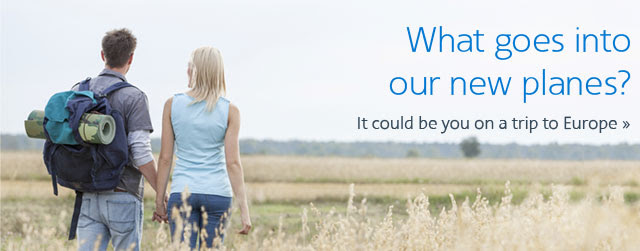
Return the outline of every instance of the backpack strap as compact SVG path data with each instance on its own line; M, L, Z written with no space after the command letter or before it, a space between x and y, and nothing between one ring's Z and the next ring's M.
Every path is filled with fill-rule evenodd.
M88 78L79 83L79 89L77 90L82 91L88 91L90 90L89 86L90 87L89 83L91 79L92 78Z
M120 89L127 87L136 87L126 82L122 81L114 84L105 89L101 94L97 96L105 97L111 93ZM91 78L88 78L78 83L79 87L78 91L90 91L90 82Z
M58 196L57 177L57 168L51 161L51 157L55 152L59 146L58 144L53 144L49 138L48 134L45 129L44 131L47 138L43 151L43 159L50 173L52 182L54 196ZM44 120L47 121L47 119L45 116Z
M120 89L127 87L134 87L134 86L126 82L119 82L110 86L103 91L99 96L104 97L105 97L111 93Z
M77 226L81 209L83 194L83 192L77 191L76 192L76 196L75 200L73 213L70 228L69 234L69 238L67 239L71 240L75 239L76 235Z

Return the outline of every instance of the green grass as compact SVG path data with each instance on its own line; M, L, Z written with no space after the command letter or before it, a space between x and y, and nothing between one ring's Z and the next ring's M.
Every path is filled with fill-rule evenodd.
M630 180L622 184L625 186L633 187L637 187L639 186L638 181L634 180Z
M634 203L640 200L640 194L632 192L628 192L624 193L624 198L626 203Z
M587 184L587 181L584 179L577 177L573 176L569 182L570 185L577 186L582 186Z
M299 177L292 179L279 180L265 179L258 177L248 177L245 182L252 182L256 183L267 182L307 183L329 183L348 184L352 183L361 184L421 184L444 185L471 185L475 186L498 185L504 185L508 180L513 186L522 185L542 184L540 185L561 184L577 186L587 185L587 181L578 177L574 177L566 182L557 182L545 181L535 182L528 180L487 179L453 180L435 180L423 177L407 178L334 178L312 177ZM4 173L2 175L2 180L29 181L50 181L51 177L47 175L46 170L38 173L18 173L15 175ZM638 187L638 182L631 180L624 183L625 186Z
M483 179L461 180L434 180L426 178L400 178L386 179L364 178L309 178L299 177L292 180L284 180L281 182L300 183L335 183L348 184L352 183L359 184L421 184L444 185L472 185L476 186L491 185L503 185L508 181L513 185L531 185L535 183L546 185L552 184L554 182L534 182L526 180L497 180ZM251 179L247 179L247 182L261 182L274 181L272 180L265 180L258 178ZM566 184L572 184L570 182Z

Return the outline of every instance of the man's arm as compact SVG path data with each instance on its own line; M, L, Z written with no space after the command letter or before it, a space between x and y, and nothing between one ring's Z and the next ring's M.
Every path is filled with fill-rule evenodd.
M152 161L146 164L139 167L140 172L142 173L145 178L150 184L155 191L157 191L156 182L157 177L156 168L156 164L154 160L152 160Z
M134 164L139 170L150 184L153 189L157 191L156 186L157 173L156 172L156 164L153 157L151 147L150 135L150 131L146 130L136 130L138 131L129 132L128 138L128 142L133 156L133 160Z
M142 92L138 92L127 100L128 104L127 103L128 110L124 112L128 131L128 142L133 159L134 164L139 170L155 191L156 189L156 164L152 155L150 135L153 130L150 117L147 96Z

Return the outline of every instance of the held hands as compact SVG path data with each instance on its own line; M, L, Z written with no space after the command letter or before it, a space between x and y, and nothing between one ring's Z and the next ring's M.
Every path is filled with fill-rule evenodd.
M168 218L167 214L162 214L154 211L153 214L152 221L157 221L159 223L168 223Z
M168 196L165 194L164 198L160 197L156 197L156 208L154 212L153 211L152 221L155 221L159 223L168 223L168 217L167 208ZM251 230L252 226L248 210L242 210L241 214L242 228L237 234L247 235Z
M168 217L167 208L168 196L165 194L164 198L158 197L156 197L156 208L154 212L153 213L152 221L156 221L159 223L168 223Z

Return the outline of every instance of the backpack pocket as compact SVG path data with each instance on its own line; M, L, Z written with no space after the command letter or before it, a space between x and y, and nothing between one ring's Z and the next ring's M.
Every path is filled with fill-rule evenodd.
M88 186L92 184L92 169L94 165L94 161L89 148L80 146L60 145L53 154L53 158L55 161L55 170L58 181L61 185L77 190L82 191Z

